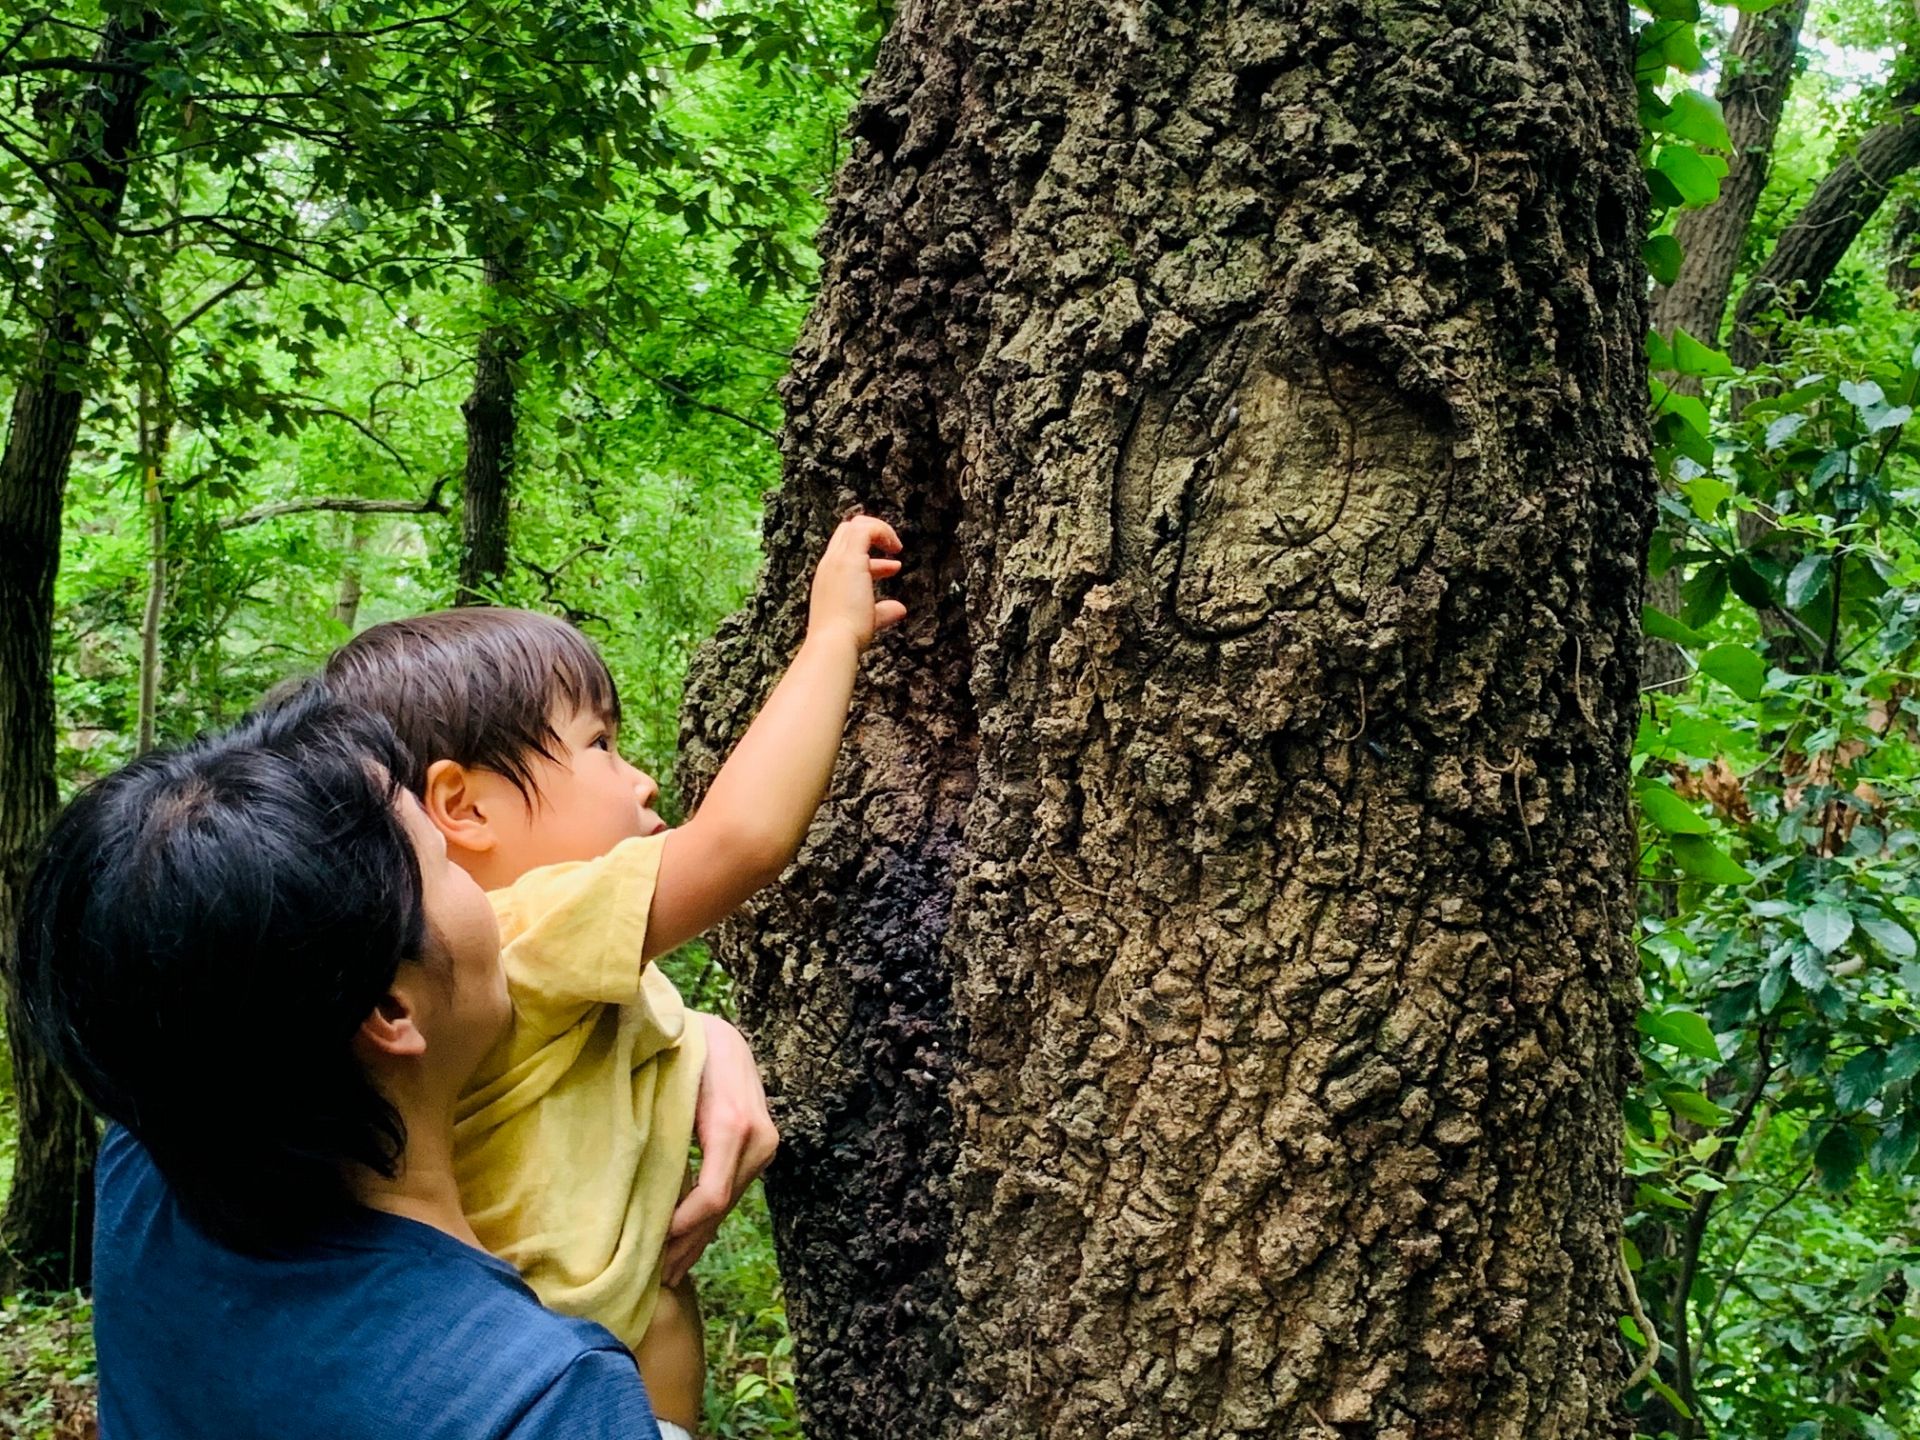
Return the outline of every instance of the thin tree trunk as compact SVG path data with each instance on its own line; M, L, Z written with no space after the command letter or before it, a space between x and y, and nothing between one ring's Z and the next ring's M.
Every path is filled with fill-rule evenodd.
M92 340L93 291L108 282L91 274L111 246L127 184L126 160L135 141L145 80L106 72L93 76L75 104L69 167L85 177L68 192L43 268L42 316L37 345L18 380L0 468L0 638L0 959L7 958L35 848L56 806L51 630L64 494L84 395L77 382ZM85 1282L89 1263L94 1122L68 1086L28 1043L26 1023L9 985L6 1000L19 1133L13 1184L0 1223L0 1292L17 1285L62 1286ZM95 59L118 68L162 31L158 13L141 11L106 21Z
M1910 87L1894 99L1894 116L1868 133L1821 182L1778 239L1766 263L1747 284L1736 306L1729 353L1735 364L1747 369L1770 357L1776 331L1765 318L1776 312L1789 320L1809 313L1830 275L1887 196L1891 182L1920 164L1920 115L1913 112L1920 99L1920 87Z
M149 522L149 572L141 629L141 653L135 754L144 754L154 747L161 666L161 630L164 616L167 555L167 504L157 471L147 469L143 491Z
M143 499L149 520L149 560L147 590L143 609L135 754L146 754L155 744L158 698L163 666L161 636L165 613L168 558L170 500L162 477L172 430L171 406L142 384L138 402ZM161 406L162 416L153 414L156 403ZM169 382L162 376L162 394Z
M522 350L521 339L512 323L489 323L478 339L473 389L463 404L467 444L458 589L458 604L484 604L496 600L505 573L509 548L509 508L514 469L517 426L517 400L514 371ZM489 253L482 265L489 305L497 312L508 273L497 253Z
M848 498L903 526L911 620L867 664L832 796L787 882L727 927L720 943L778 1099L786 1142L769 1184L810 1433L819 1437L1593 1437L1625 1434L1615 1398L1629 1367L1618 1336L1620 1098L1637 998L1626 783L1652 489L1644 415L1642 224L1629 37L1618 6L1534 0L1383 9L1315 0L1283 10L934 0L902 7L861 106L823 241L824 281L787 385L786 482L770 503L761 588L698 659L683 724L685 792L696 797L798 639L810 567Z
M1733 150L1717 203L1702 209L1681 212L1673 232L1683 251L1682 266L1673 286L1657 288L1652 299L1652 327L1669 337L1680 328L1709 344L1716 343L1749 228L1766 181L1779 121L1797 69L1798 41L1809 0L1788 0L1767 9L1740 15L1726 56L1718 92ZM1690 381L1691 392L1698 393L1698 381Z
M359 523L349 520L351 530L334 603L330 612L331 618L351 631L357 623L357 616L363 596L363 579L361 558L366 546L366 531Z

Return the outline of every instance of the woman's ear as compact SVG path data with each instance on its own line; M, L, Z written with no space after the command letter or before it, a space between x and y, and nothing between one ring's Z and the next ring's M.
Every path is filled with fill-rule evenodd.
M427 1050L426 1036L418 1026L415 1002L404 988L397 988L382 996L362 1023L356 1037L358 1045L378 1056L395 1057L418 1057Z
M498 842L491 813L492 801L484 786L477 784L474 772L455 761L441 760L431 763L426 773L422 805L427 817L446 838L450 850L475 855L490 852Z

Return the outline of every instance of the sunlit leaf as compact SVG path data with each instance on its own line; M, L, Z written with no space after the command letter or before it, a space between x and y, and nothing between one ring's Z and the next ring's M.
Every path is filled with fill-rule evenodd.
M1710 884L1746 884L1754 878L1753 873L1733 860L1704 836L1690 834L1674 835L1671 842L1674 858L1682 870L1692 878Z
M1657 1012L1643 1010L1636 1019L1641 1033L1695 1057L1716 1060L1721 1058L1720 1048L1710 1028L1702 1017L1688 1010L1675 1008Z
M1701 658L1699 663L1702 671L1720 681L1743 700L1758 700L1763 692L1767 673L1766 662L1745 645L1723 644L1712 647Z

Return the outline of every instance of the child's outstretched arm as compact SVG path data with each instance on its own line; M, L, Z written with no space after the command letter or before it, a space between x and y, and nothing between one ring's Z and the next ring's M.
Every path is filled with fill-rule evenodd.
M897 623L907 612L897 600L875 601L874 582L899 573L901 542L890 526L874 517L856 516L838 526L814 575L805 641L787 671L714 780L698 812L666 838L644 943L644 958L660 956L713 925L778 876L793 857L828 789L846 720L859 658L878 631Z

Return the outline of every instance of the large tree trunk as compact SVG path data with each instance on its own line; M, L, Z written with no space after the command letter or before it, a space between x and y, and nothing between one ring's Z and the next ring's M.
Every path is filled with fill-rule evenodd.
M721 945L778 1097L785 1144L769 1187L813 1436L1586 1437L1625 1434L1614 1400L1628 1369L1618 1337L1619 1108L1636 994L1626 780L1652 488L1644 416L1642 202L1625 11L1608 0L1142 7L1075 0L928 0L903 6L851 128L855 139L823 239L824 281L788 381L787 482L770 504L760 590L699 659L683 729L687 792L697 795L798 639L809 571L847 495L903 528L911 619L867 664L832 796L788 880L726 929Z
M127 184L126 161L134 145L145 84L128 62L162 30L158 13L139 11L107 20L94 58L101 68L78 97L62 181L66 190L43 268L41 327L33 356L18 379L0 468L0 692L0 962L9 971L20 900L36 847L57 805L51 634L63 502L83 397L81 382L99 306L95 294L112 282L99 269L108 260ZM89 1266L93 1120L64 1081L28 1043L24 1018L9 984L5 1001L19 1134L13 1182L0 1223L0 1293L19 1285L54 1287L85 1283Z
M462 536L458 580L458 604L495 603L506 569L509 545L509 509L514 469L518 414L514 369L520 358L523 344L513 324L498 320L484 327L478 339L473 387L463 404L467 441L462 516ZM508 272L497 251L491 249L482 264L488 306L498 312Z
M1679 214L1673 232L1683 251L1682 267L1673 285L1656 289L1652 302L1652 327L1669 337L1680 328L1708 344L1715 344L1751 221L1766 181L1778 124L1797 69L1798 40L1809 0L1787 0L1768 9L1740 15L1723 65L1718 94L1734 149L1716 204ZM1698 382L1684 376L1680 382L1698 394Z
M1888 194L1891 182L1920 164L1920 85L1909 85L1892 99L1893 115L1866 135L1854 149L1840 159L1779 237L1768 259L1747 284L1737 303L1728 351L1736 366L1753 367L1770 357L1775 333L1766 318L1775 313L1791 320L1808 314L1829 277Z

